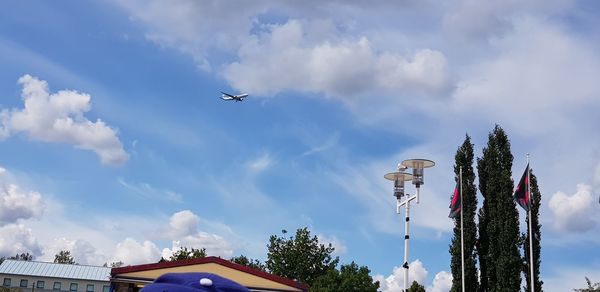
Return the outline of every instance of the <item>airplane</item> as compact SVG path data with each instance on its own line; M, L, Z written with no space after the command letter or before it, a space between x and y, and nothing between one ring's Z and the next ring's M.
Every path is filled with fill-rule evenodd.
M232 95L221 91L222 94L221 99L226 100L235 100L236 102L241 101L248 96L248 94Z

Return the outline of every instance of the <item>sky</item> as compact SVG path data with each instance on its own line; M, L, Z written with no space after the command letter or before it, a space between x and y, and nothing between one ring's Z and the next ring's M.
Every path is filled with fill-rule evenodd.
M410 276L432 291L448 291L451 284L449 247L453 223L447 216L454 183L453 158L468 133L480 158L489 133L497 123L508 133L514 158L512 176L516 183L525 169L527 152L542 193L541 277L546 291L568 291L585 286L585 276L600 282L600 114L600 4L596 1L541 0L501 1L452 0L448 1L215 1L129 1L13 1L0 4L0 230L0 257L29 251L37 260L52 261L59 250L70 250L78 263L97 265L118 261L128 264L152 263L182 247L206 248L208 254L228 258L242 254L265 261L269 236L306 227L322 241L333 245L342 262L368 266L384 291L398 291L402 285L404 215L396 214L392 183L382 178L404 159L425 158L437 162L434 168L426 169L421 201L411 209ZM219 99L220 91L251 94L244 102L229 102ZM524 211L519 209L521 229L524 233Z

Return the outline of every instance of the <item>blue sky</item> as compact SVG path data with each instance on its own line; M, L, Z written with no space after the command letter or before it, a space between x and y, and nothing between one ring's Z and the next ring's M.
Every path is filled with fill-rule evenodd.
M596 16L600 8L595 1L445 1L399 1L370 4L359 1L254 1L113 1L75 2L17 2L0 4L0 181L4 187L0 195L0 255L31 252L40 260L51 260L59 250L70 249L79 263L96 264L120 260L130 264L148 263L183 246L206 247L209 254L227 257L242 254L264 260L269 236L307 226L324 241L333 243L343 262L355 261L370 268L388 292L402 287L403 219L395 213L391 184L382 177L401 161L414 156L436 160L437 166L426 171L422 203L414 208L411 246L412 276L434 291L447 291L452 221L447 218L449 199L453 186L452 159L466 132L472 136L478 157L490 131L497 122L509 133L514 157L513 180L518 180L529 152L542 189L542 276L547 291L565 291L585 285L584 276L600 280L598 189L600 185L600 82L600 27ZM220 91L250 93L243 104L219 100Z

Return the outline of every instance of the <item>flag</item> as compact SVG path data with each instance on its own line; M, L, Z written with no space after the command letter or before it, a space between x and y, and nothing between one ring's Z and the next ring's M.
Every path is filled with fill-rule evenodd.
M450 211L449 218L455 218L460 214L461 210L461 198L459 182L457 182L457 183L454 190L449 208L450 208Z
M528 211L530 207L531 202L530 201L530 192L528 188L529 182L528 171L529 173L529 164L528 164L524 173L523 174L521 179L515 190L514 195L514 199L524 210Z

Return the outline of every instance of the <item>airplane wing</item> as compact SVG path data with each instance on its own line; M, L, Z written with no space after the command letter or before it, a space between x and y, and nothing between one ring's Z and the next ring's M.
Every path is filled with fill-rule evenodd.
M235 99L235 96L232 95L221 91L222 94L221 99L226 100L231 100Z
M221 93L224 95L222 96L226 96L231 98L235 98L235 96L221 91Z

